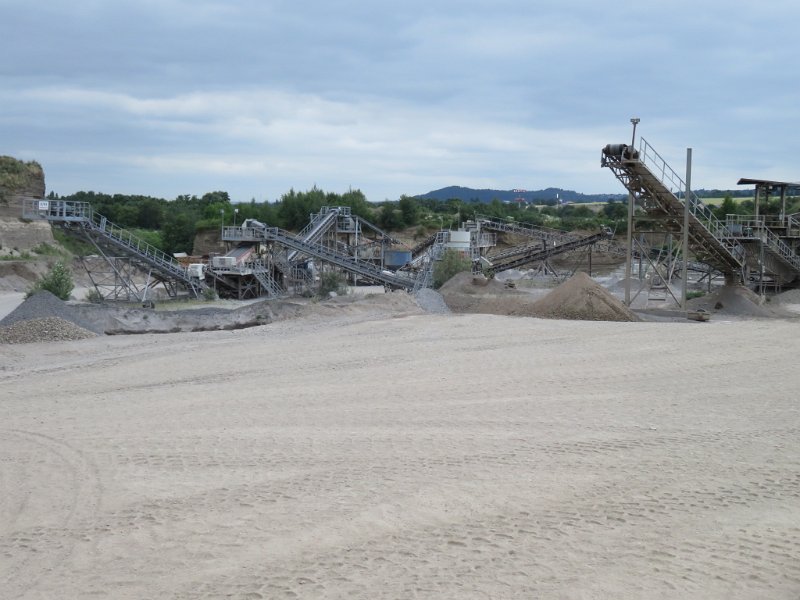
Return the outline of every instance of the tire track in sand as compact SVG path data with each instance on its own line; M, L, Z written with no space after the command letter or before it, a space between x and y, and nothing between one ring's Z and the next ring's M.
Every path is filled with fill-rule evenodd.
M0 528L0 578L3 582L4 598L19 598L34 589L72 555L76 544L90 540L81 535L80 523L92 520L99 510L102 490L96 467L81 451L66 442L44 434L20 430L0 430L0 469L6 497L3 508L5 512ZM35 490L31 486L33 481L44 481L46 486Z

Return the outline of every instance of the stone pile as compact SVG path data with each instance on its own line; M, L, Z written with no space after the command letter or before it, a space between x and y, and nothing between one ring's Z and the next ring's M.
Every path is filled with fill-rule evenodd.
M0 343L26 343L83 339L99 334L103 334L103 330L91 322L80 317L76 310L48 291L43 290L29 297L13 311L0 321Z

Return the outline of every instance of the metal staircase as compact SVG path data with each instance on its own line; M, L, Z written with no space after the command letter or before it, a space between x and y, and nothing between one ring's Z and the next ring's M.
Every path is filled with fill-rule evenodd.
M85 237L100 250L110 251L121 254L128 258L138 267L163 283L169 292L175 292L178 285L184 287L193 297L199 297L208 286L200 279L189 276L186 269L172 257L121 227L115 225L103 216L93 211L90 203L56 200L38 200L26 199L23 205L23 217L27 219L45 220L61 225L67 232ZM105 256L108 261L112 257Z
M257 279L263 289L269 298L278 298L286 293L275 280L267 266L261 261L254 261L252 271L253 276Z
M286 231L275 227L259 228L237 227L226 227L223 231L223 239L227 241L251 241L274 242L290 249L297 255L301 253L335 265L348 272L357 274L376 282L394 288L413 290L416 278L403 276L386 271L375 265L335 251L317 242L310 242Z
M608 145L602 150L601 165L610 168L620 182L639 199L648 215L662 220L666 229L677 232L681 230L686 201L689 207L689 247L700 260L713 266L729 276L745 278L747 268L757 266L766 274L785 282L791 281L800 276L800 257L795 252L761 221L757 220L748 227L732 227L728 221L724 223L690 191L686 199L685 183L644 138L640 138L639 150L624 144ZM747 246L756 243L764 252L765 260L747 250Z
M756 216L729 215L726 219L726 227L747 247L753 245L762 247L764 251L764 257L759 256L756 252L748 252L747 263L752 269L760 269L762 262L767 274L775 276L784 281L790 281L800 274L800 257L774 232L772 224L775 219L765 215ZM789 216L788 224L782 227L790 234L793 219Z
M309 222L304 229L297 234L298 238L310 243L317 242L328 229L335 224L340 214L346 209L346 216L349 216L349 207L322 207L319 213L312 214ZM292 262L298 252L292 250L287 256L287 261Z

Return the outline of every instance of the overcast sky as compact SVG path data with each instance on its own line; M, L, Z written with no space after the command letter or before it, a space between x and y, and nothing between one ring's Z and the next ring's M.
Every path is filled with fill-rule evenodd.
M740 176L800 181L800 85L796 78L800 47L800 3L795 1L542 1L406 0L402 2L251 0L0 0L0 153L42 163L48 190L63 194L84 190L166 197L225 189L234 201L275 200L290 189L318 187L335 193L360 188L372 202L413 195L450 185L496 189L560 187L586 193L625 192L609 170L600 168L600 150L606 143L630 141L630 117L641 117L638 131L682 174L687 147L692 147L694 188L734 188Z

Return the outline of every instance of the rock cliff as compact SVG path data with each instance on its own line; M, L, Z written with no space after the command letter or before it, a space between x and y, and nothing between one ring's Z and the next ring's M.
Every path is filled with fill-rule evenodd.
M45 197L45 179L42 167L35 161L21 161L9 156L0 156L0 254L5 254L12 250L22 251L31 249L43 242L53 244L54 242L50 225L45 222L23 222L21 218L23 201L28 198L41 199Z

